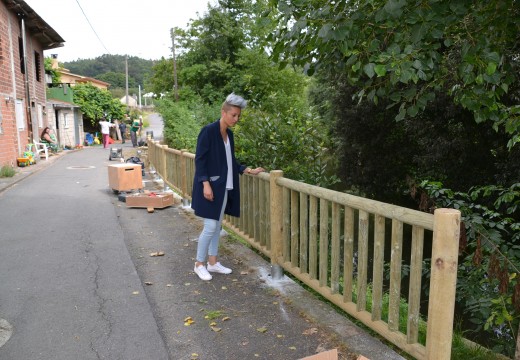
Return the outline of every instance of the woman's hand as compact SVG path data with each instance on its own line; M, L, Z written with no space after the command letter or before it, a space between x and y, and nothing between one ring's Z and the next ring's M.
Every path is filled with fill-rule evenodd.
M214 195L210 184L208 181L204 181L203 184L203 195L205 199L209 201L213 201L214 199Z
M254 169L246 168L245 173L253 175L256 175L260 173L265 171L265 169L261 167L258 167Z

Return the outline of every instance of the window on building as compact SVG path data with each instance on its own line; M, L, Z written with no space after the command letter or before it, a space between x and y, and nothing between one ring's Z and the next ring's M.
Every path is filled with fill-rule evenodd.
M20 131L25 129L25 113L23 104L23 100L19 99L18 98L15 102L15 114L17 127Z
M39 53L35 51L34 53L35 67L35 76L37 81L40 82L41 82L41 58Z
M65 129L69 127L68 119L68 115L67 113L63 113L63 121L64 127Z
M18 38L19 47L20 65L20 70L22 74L25 74L25 64L23 46L23 41L21 37Z

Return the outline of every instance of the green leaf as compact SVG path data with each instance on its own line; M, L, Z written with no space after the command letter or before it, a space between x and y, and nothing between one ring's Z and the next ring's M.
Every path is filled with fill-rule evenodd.
M489 62L487 66L487 67L486 71L487 75L493 75L495 72L497 68L497 64L493 62Z
M406 109L404 105L406 104L402 103L400 107L399 113L398 114L395 118L396 121L402 121L405 117L406 113Z
M386 75L387 69L386 71L386 66L382 64L379 64L374 67L374 71L375 71L378 77L382 77Z
M369 78L373 78L375 74L374 70L375 64L373 63L367 63L363 68L363 69L365 73Z
M318 37L325 39L323 40L327 40L331 37L329 35L332 25L327 23L320 29L318 33Z
M402 15L403 11L402 8L406 5L406 1L404 0L390 0L385 4L384 8L390 15L394 17L398 17Z
M411 78L412 76L412 72L409 70L403 70L400 77L400 81L405 84L407 84Z
M418 106L414 105L408 107L407 111L406 111L409 116L414 117L416 116L419 110Z

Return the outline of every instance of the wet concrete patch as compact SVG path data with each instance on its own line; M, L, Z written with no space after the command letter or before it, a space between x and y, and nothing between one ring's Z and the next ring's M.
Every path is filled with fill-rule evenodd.
M8 341L12 334L13 330L13 328L11 324L5 320L4 319L0 319L0 347L1 347Z

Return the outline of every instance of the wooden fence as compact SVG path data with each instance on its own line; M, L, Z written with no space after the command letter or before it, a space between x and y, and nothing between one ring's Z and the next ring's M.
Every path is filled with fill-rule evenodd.
M282 171L277 170L255 176L245 175L241 177L241 218L226 216L223 223L246 240L249 244L270 258L273 265L278 265L330 301L403 350L417 359L439 360L450 359L453 325L460 225L460 211L451 209L437 209L433 215L310 185L285 178ZM194 154L169 148L156 142L148 141L148 156L150 163L168 186L174 189L186 200L190 201L194 171ZM429 286L426 292L422 291L425 276L423 266L430 259ZM406 322L399 321L401 311L406 312ZM421 316L420 308L427 309L427 317Z

